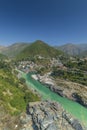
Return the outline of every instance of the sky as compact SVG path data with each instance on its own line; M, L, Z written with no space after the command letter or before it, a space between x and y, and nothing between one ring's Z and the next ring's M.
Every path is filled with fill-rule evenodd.
M32 42L36 40L40 40L44 41L49 44L54 45L61 45L67 43L87 43L87 0L0 0L0 45L9 45L13 43L20 42Z

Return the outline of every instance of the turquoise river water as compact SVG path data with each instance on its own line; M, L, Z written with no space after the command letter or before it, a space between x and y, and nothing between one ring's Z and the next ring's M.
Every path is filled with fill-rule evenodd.
M28 87L30 87L36 90L37 90L37 92L41 95L43 100L49 99L50 100L56 101L60 103L66 111L70 113L76 118L83 124L87 127L87 109L79 104L66 98L62 97L57 94L53 92L48 88L40 83L40 82L36 80L31 77L32 74L31 73L27 74L22 73L22 75L26 80L26 84L27 82Z

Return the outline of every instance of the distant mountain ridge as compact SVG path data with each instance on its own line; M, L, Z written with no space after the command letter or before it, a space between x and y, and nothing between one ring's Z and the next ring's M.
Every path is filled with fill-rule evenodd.
M80 48L81 48L82 51L86 51L87 49L87 43L82 43L84 44L80 44L76 45Z
M83 51L80 55L82 57L87 57L87 50Z
M0 46L0 53L1 53L7 48L5 46Z
M40 40L37 40L37 41L30 43L23 42L19 43L15 43L11 45L6 47L2 46L0 46L0 53L9 57L9 58L13 58L17 56L18 57L25 57L26 54L26 58L28 56L39 55L42 54L40 55L44 56L42 55L47 56L49 55L50 57L58 55L58 53L62 52L61 51L72 56L77 56L75 55L79 56L77 55L82 56L87 56L87 44L76 44L68 43L64 45L60 46L57 46L53 47Z
M87 44L77 44L67 43L67 44L60 46L56 46L56 48L61 50L66 53L73 56L78 55L82 55L82 53L85 53L83 52L87 50Z
M15 43L7 47L2 47L0 50L1 53L11 58L14 57L19 53L26 47L30 44L28 43Z

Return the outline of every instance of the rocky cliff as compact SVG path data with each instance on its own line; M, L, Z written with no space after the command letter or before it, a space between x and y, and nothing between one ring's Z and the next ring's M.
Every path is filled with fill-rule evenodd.
M24 119L24 115L23 117L22 115L20 119L22 124L22 129L19 130L83 130L82 126L79 122L79 121L73 118L70 114L66 113L66 111L64 111L60 104L59 104L55 102L47 101L42 102L30 103L29 103L27 107L27 114Z
M70 114L65 111L64 110L59 103L54 102L50 101L42 101L40 102L33 102L28 104L27 106L26 113L22 113L21 115L16 117L16 118L11 117L10 119L10 117L5 119L6 122L3 124L2 120L0 118L0 124L2 121L2 125L0 125L0 130L87 130L86 128L84 128L80 122L72 117Z

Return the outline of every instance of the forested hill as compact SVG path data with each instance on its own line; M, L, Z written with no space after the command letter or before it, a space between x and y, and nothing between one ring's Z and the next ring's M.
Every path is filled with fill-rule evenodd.
M42 41L38 40L36 41L35 42L28 46L22 51L17 55L17 59L24 59L28 57L33 57L37 55L45 57L56 57L64 52L61 52L63 51L58 50L53 47L50 46Z

